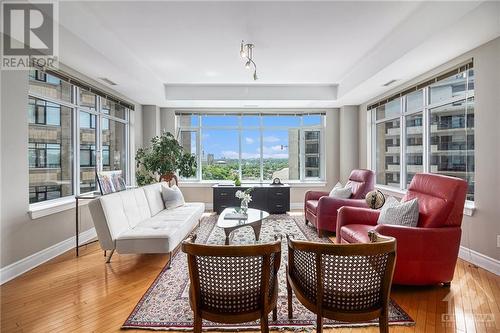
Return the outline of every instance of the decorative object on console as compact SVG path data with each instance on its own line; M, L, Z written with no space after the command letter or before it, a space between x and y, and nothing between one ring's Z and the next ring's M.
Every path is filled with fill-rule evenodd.
M365 199L367 204L369 208L376 209L380 209L384 205L386 200L384 195L380 190L376 189L372 191L371 191L366 195Z
M276 177L277 178L274 178L271 185L282 185L280 178Z
M136 155L136 180L139 186L161 181L169 182L173 179L177 186L177 179L176 172L183 177L191 177L196 174L196 169L197 165L195 156L185 151L180 144L170 132L163 132L161 136L156 136L151 139L151 146L138 149Z
M400 225L410 227L416 227L418 222L419 216L418 198L403 202L400 202L393 197L389 197L386 203L382 208L378 219L376 224L381 224Z
M166 184L162 184L162 196L165 206L166 209L171 209L185 205L185 201L183 195L181 191L176 184L170 187L165 185Z
M336 242L349 243L364 243L369 241L366 235L367 231L372 229L383 235L391 236L397 239L398 246L396 264L394 276L394 284L413 285L430 285L442 283L449 284L453 279L460 243L463 212L468 185L466 181L458 178L435 174L417 173L413 178L405 194L401 200L403 203L418 198L419 220L416 228L398 225L377 224L381 212L377 210L365 209L357 207L342 207L338 214Z
M112 171L106 171L96 172L96 176L100 189L101 195L104 195L125 190L126 188L125 180L122 176L122 170L116 170Z
M189 302L189 289L190 285L186 254L180 251L174 258L171 269L164 268L141 298L122 327L134 329L173 330L181 330L188 331L193 329L193 317ZM302 306L296 296L292 298L294 313L294 317L289 320L287 312L287 298L285 259L283 259L279 270L278 307L277 320L268 322L271 329L288 329L294 331L301 331L302 329L313 330L316 322L316 315ZM304 225L302 216L281 215L270 215L262 224L259 244L273 242L276 234L293 234L295 240L306 240L314 242L331 243L329 238L318 238L315 229ZM223 229L216 227L218 215L205 216L196 232L197 236L196 243L216 245L225 245L225 234ZM259 330L260 326L258 321L239 324L226 324L204 321L203 328L211 331L241 332L246 329ZM389 325L415 325L411 317L394 301L390 301L389 308ZM240 229L235 233L230 246L236 245L255 244L255 238L254 231L249 226ZM354 324L325 319L323 327L364 327L377 325L377 320ZM285 236L282 240L282 257L287 258L288 249Z
M350 183L347 183L345 187L344 187L339 181L330 192L329 195L331 197L345 199L349 199L352 195L352 187Z
M366 194L374 189L374 175L373 171L364 169L356 169L351 172L348 183L352 188L352 195L349 199L345 199L330 197L328 192L320 191L307 191L305 195L304 205L305 219L306 224L310 222L316 227L319 235L324 231L335 232L337 223L337 212L340 207L345 206L368 207L365 198Z

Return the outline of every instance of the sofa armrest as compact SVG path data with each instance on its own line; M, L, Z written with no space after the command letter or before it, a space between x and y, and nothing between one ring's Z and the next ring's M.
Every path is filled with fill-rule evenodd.
M305 202L307 202L309 200L318 200L323 197L329 195L329 192L310 190L306 192L305 197Z
M332 197L328 196L324 196L319 199L317 213L318 216L323 215L337 216L339 208L346 206L353 207L362 207L367 208L367 205L364 199L345 199Z

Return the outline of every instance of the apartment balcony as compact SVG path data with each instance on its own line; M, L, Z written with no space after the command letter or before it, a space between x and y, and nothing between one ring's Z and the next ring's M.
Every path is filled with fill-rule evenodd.
M385 171L388 172L399 172L400 170L400 165L398 164L388 164Z
M398 126L398 128L389 128L386 132L386 137L395 136L399 136L401 132L401 130Z
M400 151L400 146L389 146L387 147L386 148L386 155L396 154L399 155Z

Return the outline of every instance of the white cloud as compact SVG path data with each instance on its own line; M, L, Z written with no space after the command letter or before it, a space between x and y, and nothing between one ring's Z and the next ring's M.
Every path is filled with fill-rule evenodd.
M238 152L234 151L222 151L221 153L222 157L226 158L227 159L238 159L239 157L239 156Z
M267 137L263 137L263 141L267 143L272 143L279 142L280 140L280 138L273 136L265 136Z
M253 144L255 142L253 138L247 137L246 136L245 140L247 144Z

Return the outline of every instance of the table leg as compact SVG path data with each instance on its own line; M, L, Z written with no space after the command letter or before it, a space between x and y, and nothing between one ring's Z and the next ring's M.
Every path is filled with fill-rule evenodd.
M255 225L252 225L253 231L254 229L255 238L256 242L259 241L261 228L262 224L260 223L259 223Z
M77 258L79 255L79 225L78 227L79 221L79 202L77 197L76 200L76 204L75 211L76 209L75 222L75 229L76 247L75 245L76 253Z
M226 236L225 241L225 245L229 245L230 235L232 231L232 229L224 229L225 234Z

